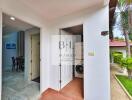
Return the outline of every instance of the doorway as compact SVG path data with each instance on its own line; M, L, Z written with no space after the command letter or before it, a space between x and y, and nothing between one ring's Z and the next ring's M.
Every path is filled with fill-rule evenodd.
M83 83L83 76L84 78L83 69L84 69L83 64L83 25L81 24L82 25L71 26L73 27L64 28L60 30L60 44L59 42L60 48L60 91L64 92L69 95L70 95L70 91L71 92L77 96L76 94L80 94L80 97L78 98L83 98L83 90L84 92Z
M37 100L39 98L40 90L40 85L39 81L41 80L30 80L30 68L33 66L30 66L31 60L31 55L30 53L31 49L30 45L31 45L31 41L30 39L32 35L33 41L32 40L33 45L32 45L35 49L34 45L38 40L40 45L40 40L39 36L40 32L40 28L25 22L13 16L3 13L2 33L2 100L24 100L26 99L31 100L35 99ZM32 75L33 79L36 77L40 77L40 70L39 72L40 66L40 47L38 44L35 50L32 49L33 54L36 56L33 65L36 65L39 69L36 70L34 66L33 68Z
M38 82L40 82L40 35L38 34L36 35L31 35L31 80Z

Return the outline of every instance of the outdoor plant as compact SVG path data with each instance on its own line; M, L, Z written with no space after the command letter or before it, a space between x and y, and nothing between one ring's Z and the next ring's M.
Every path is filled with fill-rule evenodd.
M127 61L127 65L128 77L130 79L132 79L132 58L128 58Z
M126 68L127 66L127 58L122 58L120 64L122 68Z
M123 54L119 52L113 52L113 54L112 54L114 59L114 63L120 64L121 62L122 57L123 59Z
M119 64L121 68L120 72L123 73L124 73L125 70L127 66L127 59L125 58L121 58L120 64Z
M129 25L129 6L127 2L127 0L118 0L118 7L117 5L118 9L118 12L115 12L115 18L114 16L115 25L112 27L116 28L121 29L119 30L123 33L125 40L126 44L127 56L130 57L131 57L130 45L129 40L129 36L131 29ZM118 21L115 20L118 19Z
M128 73L128 78L131 79L132 79L132 58L122 58L120 64L121 66L126 68Z

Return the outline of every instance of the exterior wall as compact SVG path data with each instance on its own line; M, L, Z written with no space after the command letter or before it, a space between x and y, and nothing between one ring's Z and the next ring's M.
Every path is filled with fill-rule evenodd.
M3 27L1 26L2 24L1 16L3 11L5 13L11 15L19 19L35 26L39 27L41 32L40 33L40 43L43 43L41 44L40 45L40 56L41 54L40 59L41 59L40 66L41 80L40 78L41 83L40 86L41 92L45 91L49 86L49 60L50 62L49 57L49 47L50 43L49 42L50 34L49 34L47 26L45 26L46 22L44 21L43 17L42 17L37 13L29 7L24 4L21 2L17 0L2 0L2 3L1 1L1 0L0 1L0 6L1 4L0 8L1 8L2 8L2 12L1 9L0 10L0 27ZM2 40L1 34L0 37L0 41ZM2 42L0 42L0 47L2 48L1 45ZM3 28L0 28L0 34L1 32L2 34L1 29ZM0 53L0 58L2 55L2 53ZM1 63L1 57L0 59L0 65ZM0 70L1 72L1 68ZM0 76L1 78L1 74ZM43 52L44 51L46 52Z
M100 7L96 8L89 11L81 12L77 14L73 14L70 16L66 16L57 20L51 27L51 33L52 35L59 34L59 29L69 27L76 25L83 24L84 26L84 69L84 100L94 100L98 99L103 100L110 100L110 76L109 57L109 36L101 36L101 31L108 31L109 24L108 11L108 6L104 7L105 8ZM59 90L58 85L59 83L59 66L53 67L53 65L49 65L53 68L50 69L50 87L52 87L54 89ZM89 56L88 53L94 53L94 56ZM58 84L55 83L57 83L58 81Z
M84 92L85 100L98 100L96 99L103 100L110 100L110 75L109 58L109 36L101 36L101 31L107 31L109 30L108 26L109 24L108 15L109 17L108 10L109 12L108 7L104 7L104 8L99 9L92 14L90 15L92 16L88 17L84 23L84 90L85 88ZM89 55L89 52L91 55L91 52L94 56Z

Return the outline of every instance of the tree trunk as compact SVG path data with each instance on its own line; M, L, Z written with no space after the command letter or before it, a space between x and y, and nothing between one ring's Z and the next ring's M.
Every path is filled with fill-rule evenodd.
M129 57L131 57L131 50L129 40L129 36L127 32L125 30L124 33L126 45L127 53L128 58Z
M128 78L131 79L132 79L132 70L128 70Z

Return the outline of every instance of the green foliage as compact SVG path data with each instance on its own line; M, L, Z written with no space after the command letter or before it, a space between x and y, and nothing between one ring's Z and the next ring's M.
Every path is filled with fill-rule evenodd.
M119 7L124 7L126 3L126 0L118 0L118 3Z
M132 58L123 58L123 54L119 52L113 52L113 54L112 54L114 59L114 63L120 64L122 68L123 67L124 67L128 69L128 70L132 70Z
M128 36L129 34L129 38L132 42L132 28L130 28L128 32L129 33Z
M122 58L120 63L121 67L127 67L127 59L126 58Z
M123 54L119 52L113 52L113 54L112 54L114 59L114 63L120 64L121 62L122 57L123 59Z
M132 58L122 58L120 64L122 67L126 67L128 70L132 70Z
M122 37L114 37L114 40L120 41L124 41L124 38Z
M116 76L126 89L129 93L132 97L132 80L131 80L126 76L116 75Z
M132 58L128 58L127 61L127 68L128 70L132 70Z
M117 24L116 22L116 26L120 29L123 30L127 30L128 32L129 28L128 17L129 16L128 13L128 3L127 5L126 0L118 0L118 6L117 6L119 10L120 11L115 13L115 16L116 20L119 15L120 19L119 18L120 22L119 20ZM123 32L123 34L124 34L124 33Z

